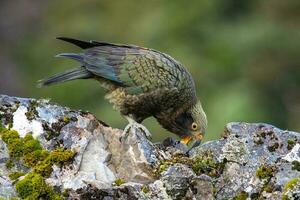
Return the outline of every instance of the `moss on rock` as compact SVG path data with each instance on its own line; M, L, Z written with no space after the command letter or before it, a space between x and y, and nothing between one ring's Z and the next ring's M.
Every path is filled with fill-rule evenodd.
M11 166L13 163L12 159L23 161L24 166L29 167L32 169L23 179L16 182L16 190L21 198L26 199L49 199L51 200L62 199L62 196L55 192L52 187L46 184L45 179L51 175L52 171L52 165L61 165L72 160L75 154L75 153L70 150L66 150L62 148L58 148L52 151L50 151L43 149L39 141L33 138L31 133L26 134L24 138L20 137L17 131L12 130L2 129L0 133L1 138L6 144L9 152L10 158L9 162L7 165ZM13 172L8 176L13 180L17 180L21 176L26 174L23 172Z
M59 149L56 149L47 154L45 152L45 157L44 159L39 161L34 167L33 170L37 173L41 174L42 176L47 177L52 173L52 167L54 164L59 165L61 165L69 161L73 158L75 154L70 150L65 150L61 148L57 148Z
M174 156L170 159L162 161L159 164L154 170L154 174L159 177L161 174L163 172L168 169L168 167L173 165L177 163L179 163L187 165L191 167L194 163L194 159L187 157L184 155L177 155L175 156Z
M149 186L145 185L141 188L141 191L146 194L150 192L150 190Z
M290 180L285 184L283 189L284 189L283 193L282 200L289 200L292 198L289 198L288 192L294 189L295 187L298 183L300 179L298 178L294 178Z
M125 183L125 181L123 179L119 178L114 181L115 185L119 186Z
M24 175L26 174L24 172L16 171L17 172L13 172L9 174L9 177L11 180L15 180Z
M7 169L10 169L15 166L14 161L13 163L12 159L10 159L6 161L5 165Z
M212 177L219 177L222 173L224 168L227 161L228 160L224 159L223 162L218 162L218 161L214 159L214 154L210 151L205 151L193 158L190 158L184 155L177 155L173 157L170 159L162 161L154 171L154 173L158 176L160 176L162 172L163 172L169 168L169 166L171 166L177 163L180 163L189 166L197 175L204 174L205 174Z
M244 191L241 191L241 192L236 195L236 196L231 199L233 200L246 200L248 197L248 193Z
M300 162L295 160L295 161L292 162L292 169L295 170L300 171Z
M194 162L192 166L192 168L196 174L206 174L212 177L217 177L221 175L219 174L222 174L224 168L227 161L224 158L223 162L218 162L214 159L214 155L209 151L205 151L207 152L200 153L202 154L194 158Z
M59 194L53 190L53 188L46 183L44 177L43 178L40 174L34 173L30 173L25 176L25 178L17 182L15 186L18 193L21 198L26 199L43 199L56 200L60 200L64 198Z
M268 179L268 180L272 178L276 172L277 171L275 166L269 165L270 166L266 165L263 165L259 167L256 172L256 176L260 179L262 180L263 179Z
M289 138L287 141L287 149L290 150L294 147L296 143L296 139L292 138Z
M299 179L298 178L294 178L292 179L285 184L284 187L284 191L286 191L290 189L293 189L296 184L298 183Z

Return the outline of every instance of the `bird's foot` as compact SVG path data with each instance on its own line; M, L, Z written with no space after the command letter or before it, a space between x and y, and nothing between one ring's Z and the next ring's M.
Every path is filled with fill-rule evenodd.
M120 140L121 142L126 140L129 135L131 129L139 129L145 136L148 140L151 140L152 138L152 136L148 129L144 126L143 125L136 122L132 122L128 124L125 128L121 136Z

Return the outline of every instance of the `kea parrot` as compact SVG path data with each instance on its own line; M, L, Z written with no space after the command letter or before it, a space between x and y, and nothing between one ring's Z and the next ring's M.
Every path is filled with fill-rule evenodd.
M182 143L187 144L194 139L194 146L198 146L207 127L207 118L201 104L196 95L195 86L192 76L182 64L170 56L153 49L146 48L133 45L117 44L93 41L82 41L75 39L63 37L56 38L71 43L83 49L80 53L61 53L56 56L73 59L79 62L79 66L75 68L55 75L46 79L40 80L38 85L41 87L77 79L93 79L97 80L106 92L105 98L130 122L124 131L125 136L131 126L140 128L148 138L152 136L145 127L140 124L144 119L153 116L164 128L180 137Z

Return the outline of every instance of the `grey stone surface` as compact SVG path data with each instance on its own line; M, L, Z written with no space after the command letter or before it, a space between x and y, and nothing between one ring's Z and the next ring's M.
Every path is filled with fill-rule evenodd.
M18 131L22 137L29 132L40 141L43 147L50 151L57 147L62 147L73 150L76 154L73 162L61 167L53 166L53 172L46 182L61 192L67 191L68 195L67 199L226 199L230 199L245 193L250 198L280 199L284 198L295 199L300 198L300 141L300 133L284 131L267 124L228 123L224 131L224 136L219 140L207 142L194 149L186 156L187 148L173 139L168 139L159 144L153 144L137 129L131 129L128 137L121 139L123 131L109 127L89 113L78 111L74 111L64 107L50 103L46 100L38 100L0 95L0 123L7 128ZM20 170L21 163L8 170L6 163L9 158L8 150L5 143L0 139L0 197L8 198L17 196L13 182L7 176L13 171ZM271 174L264 176L260 176L259 170L264 168L271 169ZM292 180L294 184L287 187ZM121 179L121 183L116 183Z

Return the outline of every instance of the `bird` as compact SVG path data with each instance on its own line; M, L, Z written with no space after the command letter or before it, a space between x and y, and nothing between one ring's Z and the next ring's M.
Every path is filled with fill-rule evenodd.
M57 39L70 43L77 46L82 49L79 53L61 53L55 56L77 60L80 66L54 75L38 82L38 87L48 86L77 79L94 79L98 81L106 93L105 97L121 115L125 117L129 123L123 131L128 134L128 128L137 127L143 131L147 138L151 138L150 132L141 124L143 120L149 117L154 117L163 128L175 134L181 138L181 142L187 145L192 141L199 145L204 135L207 128L207 118L201 103L196 94L195 84L191 75L183 64L166 54L153 49L133 45L102 42L92 40L86 41L65 37L57 37Z

